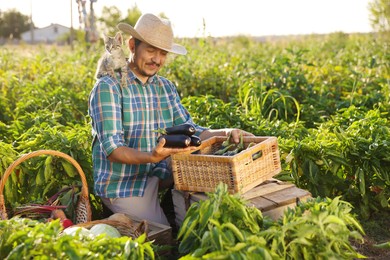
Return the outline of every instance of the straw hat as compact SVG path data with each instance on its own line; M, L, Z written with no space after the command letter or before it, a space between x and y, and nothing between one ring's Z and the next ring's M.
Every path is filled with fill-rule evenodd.
M125 33L127 33L140 40L160 49L170 52L183 55L187 54L187 50L182 46L173 42L173 32L170 21L166 19L160 18L152 14L146 13L141 16L138 20L134 28L128 24L124 23L119 23L117 26L118 29Z

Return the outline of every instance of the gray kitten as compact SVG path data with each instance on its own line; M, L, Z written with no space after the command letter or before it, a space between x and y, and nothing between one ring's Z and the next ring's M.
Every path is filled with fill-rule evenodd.
M126 85L126 79L127 63L125 55L122 48L123 40L122 35L119 31L115 36L116 37L111 37L104 34L104 43L106 52L101 57L98 62L97 69L95 74L95 78L97 79L104 76L108 75L115 78L115 71L119 69L121 76L121 85L122 87Z

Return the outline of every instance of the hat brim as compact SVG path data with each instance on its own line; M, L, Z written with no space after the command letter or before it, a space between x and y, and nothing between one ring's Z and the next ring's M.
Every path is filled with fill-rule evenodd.
M174 43L172 45L170 49L164 48L160 46L156 46L156 45L151 43L139 34L133 27L128 24L124 23L119 23L117 26L118 29L125 33L129 34L135 38L147 43L157 48L173 53L181 55L186 55L187 53L187 51L184 46Z

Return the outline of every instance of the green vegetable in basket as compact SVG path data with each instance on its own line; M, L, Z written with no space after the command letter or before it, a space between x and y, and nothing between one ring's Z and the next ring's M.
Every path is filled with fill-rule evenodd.
M233 132L230 132L227 138L223 143L222 141L222 147L226 147L230 145L230 141L232 133Z
M249 143L246 149L248 149L256 145L256 143L254 142L250 142L252 143Z
M261 156L262 158L262 151L260 151L252 155L252 159L255 160L260 158Z
M252 155L252 159L255 160L261 157L262 157L262 151L259 151L257 152ZM256 145L256 143L252 142L250 143L249 143L246 149L248 149Z
M237 144L235 149L231 151L228 151L222 155L230 156L233 156L237 154L243 150L244 150L244 140L242 132L241 132L240 136L240 140L239 144Z
M222 155L226 153L230 148L234 146L234 144L229 144L228 146L224 147L224 146L219 150L218 150L213 154L216 155Z

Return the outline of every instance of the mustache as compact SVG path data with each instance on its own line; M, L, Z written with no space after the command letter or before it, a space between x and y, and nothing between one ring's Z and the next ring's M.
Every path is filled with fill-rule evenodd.
M158 67L162 66L160 65L162 64L154 62L145 63L148 65L154 65Z

